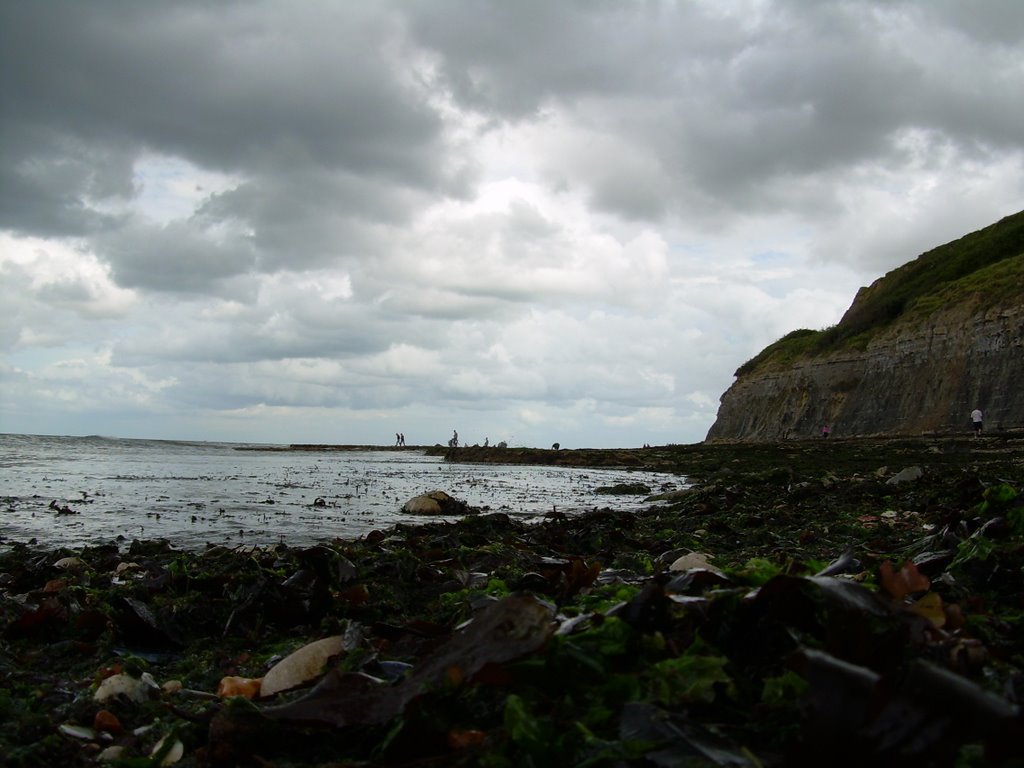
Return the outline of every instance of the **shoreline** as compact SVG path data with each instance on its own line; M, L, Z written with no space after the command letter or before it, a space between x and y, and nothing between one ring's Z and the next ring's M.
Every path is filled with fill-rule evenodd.
M621 735L626 725L678 750L713 726L719 749L744 764L822 764L839 748L865 762L886 760L882 746L838 711L882 719L895 710L923 726L914 757L925 761L988 752L989 764L1000 765L1000 747L1020 724L1019 702L1006 694L1024 695L1024 629L1018 607L1024 588L1024 499L1000 488L1024 489L1024 456L1019 439L984 438L818 440L633 449L649 468L686 467L693 487L674 493L666 506L634 513L616 512L615 501L578 517L552 514L529 526L496 512L449 522L404 524L314 546L184 552L162 541L135 541L123 553L109 546L0 553L0 674L10 683L0 747L12 765L89 763L107 746L122 747L124 757L144 758L163 735L182 740L184 767L270 762L290 766L393 765L424 758L436 765L477 765L487 754L513 764L554 756L568 766L592 756L581 725L626 765L639 764ZM240 703L215 693L225 677L263 678L280 658L316 640L344 636L347 649L329 664L336 687L300 689ZM158 686L136 701L94 699L100 681L122 673L137 681L146 672ZM840 662L875 683L880 709L862 710L858 693L835 682L816 688L818 675L836 675ZM623 460L623 452L508 449L525 461ZM900 682L924 668L934 696L915 698ZM946 715L936 700L961 712L942 729L928 729ZM114 715L122 730L104 730L100 711ZM506 623L521 629L518 642L497 630ZM675 722L677 736L656 729L658 723ZM691 565L671 570L686 555Z

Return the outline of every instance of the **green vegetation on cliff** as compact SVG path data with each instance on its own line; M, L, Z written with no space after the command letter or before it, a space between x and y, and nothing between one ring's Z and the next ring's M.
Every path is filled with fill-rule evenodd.
M936 248L885 275L870 286L860 290L852 305L838 324L821 331L802 329L793 331L767 347L737 370L735 375L742 376L762 368L787 366L798 359L826 354L846 349L863 349L871 338L897 324L919 322L941 309L958 306L977 312L1001 305L1021 296L1024 279L1024 210L983 229Z

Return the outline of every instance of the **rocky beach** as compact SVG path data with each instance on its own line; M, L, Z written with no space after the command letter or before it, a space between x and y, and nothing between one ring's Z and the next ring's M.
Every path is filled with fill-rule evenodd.
M667 493L630 483L605 489L607 504L580 515L553 512L534 524L471 508L460 521L404 524L314 546L219 547L187 552L162 539L54 550L6 542L1 555L0 749L7 765L253 765L257 766L470 765L1019 765L1024 687L1024 496L1024 435L1010 432L991 436L711 443L624 450L457 449L447 460L647 469L684 475L692 486ZM640 512L616 509L622 494L651 499Z
M0 768L1024 768L1024 129L1024 1L699 2L0 2L0 588Z

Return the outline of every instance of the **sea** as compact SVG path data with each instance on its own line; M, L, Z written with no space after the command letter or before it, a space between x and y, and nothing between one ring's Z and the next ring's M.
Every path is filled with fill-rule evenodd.
M134 539L163 539L182 550L199 550L211 545L258 548L283 542L291 546L308 546L338 538L353 539L403 523L458 519L414 516L401 512L406 500L439 489L485 512L500 512L529 523L555 510L572 516L597 508L637 510L656 506L642 496L597 494L596 489L623 483L644 483L656 494L686 487L686 479L676 475L627 470L488 464L454 464L416 449L288 450L283 446L113 438L0 434L0 549L20 543L42 548L78 548L112 543L127 547Z

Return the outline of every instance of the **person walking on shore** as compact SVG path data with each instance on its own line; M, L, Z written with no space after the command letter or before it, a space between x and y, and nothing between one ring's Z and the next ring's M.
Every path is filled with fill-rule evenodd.
M972 411L971 416L972 422L973 424L974 436L977 437L982 433L983 425L983 412L977 408Z

